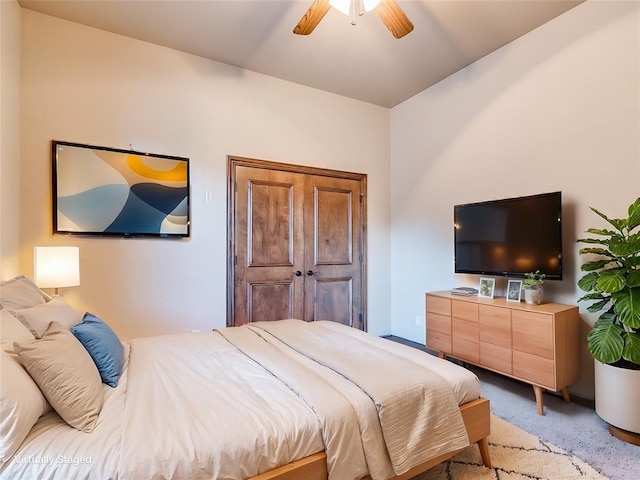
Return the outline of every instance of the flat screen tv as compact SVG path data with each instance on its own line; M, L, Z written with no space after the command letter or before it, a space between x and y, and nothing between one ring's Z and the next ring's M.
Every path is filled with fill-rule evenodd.
M543 194L460 205L454 205L455 273L459 273L506 276L523 279L526 273L538 270L545 275L546 279L562 280L562 250L561 191Z
M57 141L52 141L53 213L53 230L55 234L95 236L180 238L190 236L189 175L189 158L147 153Z

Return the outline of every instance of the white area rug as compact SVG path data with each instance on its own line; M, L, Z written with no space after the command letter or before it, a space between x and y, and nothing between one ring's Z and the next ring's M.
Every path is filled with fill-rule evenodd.
M491 434L489 438L489 449L493 468L487 468L482 465L478 447L474 445L461 452L450 460L431 469L412 480L568 480L577 479L606 480L607 478L578 458L551 444L545 442L498 417L491 415Z

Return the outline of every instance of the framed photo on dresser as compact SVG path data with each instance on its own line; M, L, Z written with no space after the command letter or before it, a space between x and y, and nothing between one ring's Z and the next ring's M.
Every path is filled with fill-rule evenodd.
M494 294L495 284L495 279L491 278L481 278L479 283L478 294L479 297L488 298L493 298Z
M506 300L513 302L520 302L521 300L522 280L509 280L507 290L507 296Z

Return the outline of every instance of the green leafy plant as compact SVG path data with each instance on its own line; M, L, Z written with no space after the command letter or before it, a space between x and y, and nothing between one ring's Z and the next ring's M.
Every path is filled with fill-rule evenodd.
M539 270L534 271L536 272L530 272L525 274L525 279L523 282L523 288L531 290L535 290L539 289L544 282L545 274L541 274Z
M578 239L578 242L599 245L580 249L579 254L589 256L580 268L586 273L578 282L578 286L587 293L577 301L595 301L586 309L590 312L603 312L594 324L587 337L588 348L592 356L601 363L612 364L620 367L640 370L640 231L636 230L640 224L640 196L628 209L628 217L623 219L611 219L591 206L591 210L611 225L614 230L590 228L586 232L598 237Z

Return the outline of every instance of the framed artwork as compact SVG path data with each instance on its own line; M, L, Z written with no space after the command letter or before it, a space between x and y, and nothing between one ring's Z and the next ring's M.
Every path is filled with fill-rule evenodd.
M495 283L495 279L491 278L481 278L478 291L478 296L486 298L493 298L494 294Z
M154 154L56 141L52 141L53 214L53 234L125 237L154 237L173 238L190 237L189 158Z
M521 300L522 280L509 280L507 290L507 301L520 302Z

